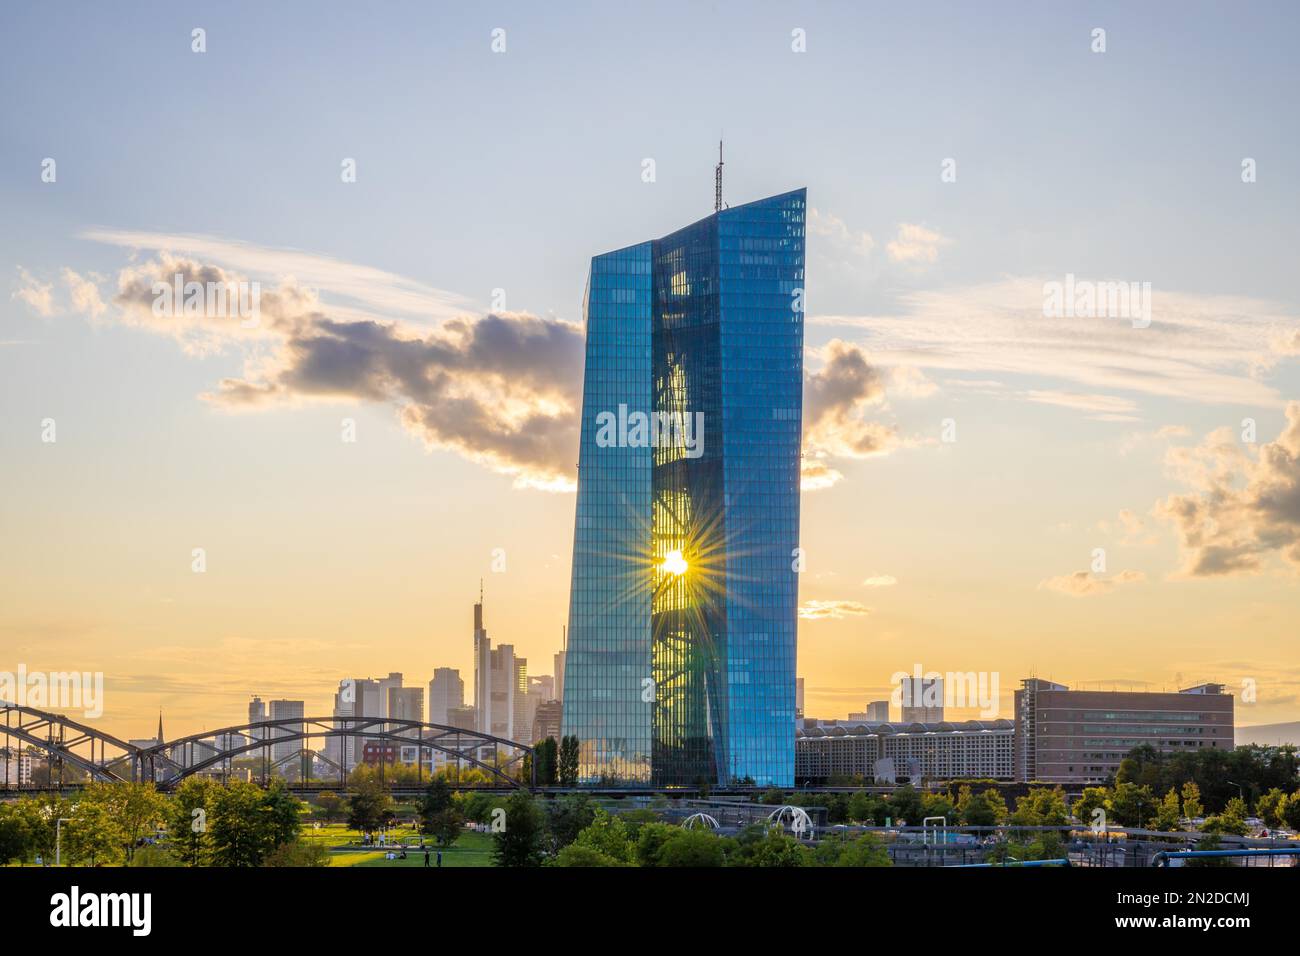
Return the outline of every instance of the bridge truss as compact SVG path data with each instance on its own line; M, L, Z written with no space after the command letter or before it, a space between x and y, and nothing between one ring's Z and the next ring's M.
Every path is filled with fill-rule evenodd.
M522 780L525 761L533 753L530 746L476 731L406 719L371 717L290 717L232 726L140 747L61 715L15 705L0 706L0 747L9 748L16 742L38 748L49 755L51 777L57 765L61 784L64 764L75 766L97 781L154 781L160 789L171 790L187 777L199 774L229 778L236 758L261 758L263 781L277 771L290 776L306 781L319 761L345 786L349 772L359 766L363 743L374 742L383 745L377 767L414 762L421 782L427 765L431 772L436 765L482 769L494 781L511 788L535 785L535 764L529 781Z

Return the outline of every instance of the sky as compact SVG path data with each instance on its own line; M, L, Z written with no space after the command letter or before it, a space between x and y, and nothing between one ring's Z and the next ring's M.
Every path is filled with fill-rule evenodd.
M1168 689L1214 679L1236 694L1239 726L1300 719L1300 309L1295 280L1300 162L1295 6L1287 4L912 4L714 3L616 4L255 4L5 5L0 28L0 670L103 671L106 731L147 737L161 709L169 737L242 722L249 696L301 698L323 715L340 678L401 673L423 685L441 665L472 673L472 605L483 581L488 633L549 674L567 614L582 353L582 295L591 256L664 234L711 213L718 138L725 138L725 199L735 204L806 186L809 201L799 659L808 715L839 718L889 694L891 675L914 670L997 674L1003 715L1020 680L1033 674L1081 687ZM260 284L259 319L154 314L151 283L174 276ZM1149 315L1048 314L1046 290L1067 283L1131 282L1149 291Z

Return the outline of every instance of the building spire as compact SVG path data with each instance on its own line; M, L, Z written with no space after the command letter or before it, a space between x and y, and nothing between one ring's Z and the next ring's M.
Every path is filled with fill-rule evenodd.
M723 168L723 142L721 138L719 141L719 161L715 170L715 212L719 212L723 209L722 190Z
M158 743L160 744L165 740L164 735L163 728L162 713L160 708L157 735Z

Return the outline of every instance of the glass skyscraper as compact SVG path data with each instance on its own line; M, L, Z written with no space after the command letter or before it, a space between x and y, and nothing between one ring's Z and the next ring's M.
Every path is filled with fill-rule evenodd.
M586 296L586 355L562 733L580 740L580 775L583 782L664 786L732 783L792 786L794 774L795 682L806 194L802 189L720 211L670 235L593 258Z

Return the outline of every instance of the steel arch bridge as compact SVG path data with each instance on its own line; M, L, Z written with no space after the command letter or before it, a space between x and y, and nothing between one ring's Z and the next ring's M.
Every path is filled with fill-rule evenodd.
M154 781L162 789L172 789L185 778L206 771L227 774L234 759L261 755L266 778L272 770L299 761L303 780L315 758L337 771L341 782L362 761L349 759L349 749L358 750L362 741L377 741L400 748L414 748L418 777L423 778L425 755L442 754L445 762L478 768L507 787L535 786L535 764L529 761L533 776L525 784L517 775L534 748L514 741L466 729L411 720L376 717L294 717L234 725L141 748L61 715L16 705L4 705L0 735L8 747L11 738L43 750L53 758L80 768L96 781ZM309 744L319 741L340 741L335 755L312 748Z

